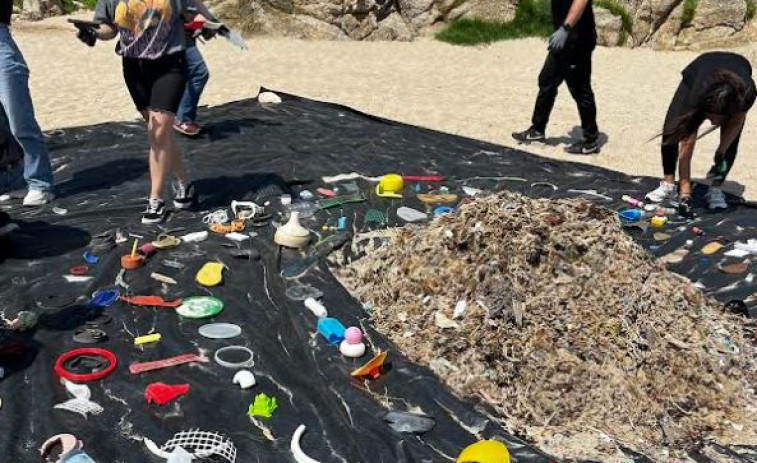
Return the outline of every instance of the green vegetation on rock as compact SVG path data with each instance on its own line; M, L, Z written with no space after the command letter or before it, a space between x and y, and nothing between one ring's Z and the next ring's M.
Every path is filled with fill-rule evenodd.
M521 0L517 7L514 19L508 22L497 22L472 19L460 19L453 22L435 36L438 40L457 45L472 45L485 44L497 41L529 37L548 37L553 31L549 0Z
M691 24L695 16L698 5L698 0L684 0L683 9L681 20L682 25L687 26Z
M747 21L751 21L755 16L757 13L757 1L753 0L747 0L746 3L747 8L746 13L746 17Z
M620 45L625 45L628 37L632 35L633 31L633 19L625 8L614 0L595 0L594 6L604 8L614 15L620 17L622 24L622 28L620 40Z

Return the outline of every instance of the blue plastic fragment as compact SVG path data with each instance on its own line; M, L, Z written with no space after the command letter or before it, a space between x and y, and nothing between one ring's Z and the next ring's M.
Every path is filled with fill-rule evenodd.
M97 264L100 258L90 253L90 251L85 251L83 254L83 259L89 264Z
M643 212L639 209L625 209L618 212L619 219L623 222L628 223L637 222L643 219Z
M347 218L345 217L340 217L337 222L337 230L340 231L346 230L347 226Z
M318 331L330 344L335 345L339 344L344 340L346 328L344 326L339 320L332 318L323 318L318 321L317 327Z
M450 214L454 211L451 207L445 206L437 206L433 211L434 216L440 216L448 214Z
M102 290L100 291L96 291L93 295L90 305L96 307L103 308L108 307L114 304L120 297L120 292L116 290Z

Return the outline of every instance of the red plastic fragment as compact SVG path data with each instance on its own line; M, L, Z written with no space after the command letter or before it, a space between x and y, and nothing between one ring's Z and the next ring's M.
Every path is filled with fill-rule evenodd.
M324 188L318 188L316 191L321 195L325 197L331 198L336 196L336 193L332 190Z
M136 296L130 297L122 296L121 300L131 305L152 307L175 308L179 307L183 301L180 298L173 301L165 301L161 296Z
M443 182L446 178L442 176L420 176L406 175L402 175L403 181L418 182Z
M145 399L148 404L155 403L162 406L189 392L190 388L190 384L170 385L160 382L148 384L145 393Z
M78 276L82 276L87 274L90 268L86 265L80 265L82 266L78 266L72 267L68 272L72 275Z

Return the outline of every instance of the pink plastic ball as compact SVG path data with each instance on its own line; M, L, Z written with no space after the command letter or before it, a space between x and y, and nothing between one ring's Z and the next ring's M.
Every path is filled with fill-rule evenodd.
M356 327L348 327L345 332L345 339L348 344L358 344L362 342L363 335L360 329Z

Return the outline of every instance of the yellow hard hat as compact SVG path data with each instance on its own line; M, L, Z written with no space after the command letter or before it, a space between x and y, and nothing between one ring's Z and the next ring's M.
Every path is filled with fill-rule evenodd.
M456 461L456 463L510 463L510 456L506 446L501 442L494 440L484 440L473 444L464 449Z
M382 176L376 188L376 192L378 196L382 197L397 198L402 196L400 194L404 187L404 181L401 175L397 174L389 174Z

